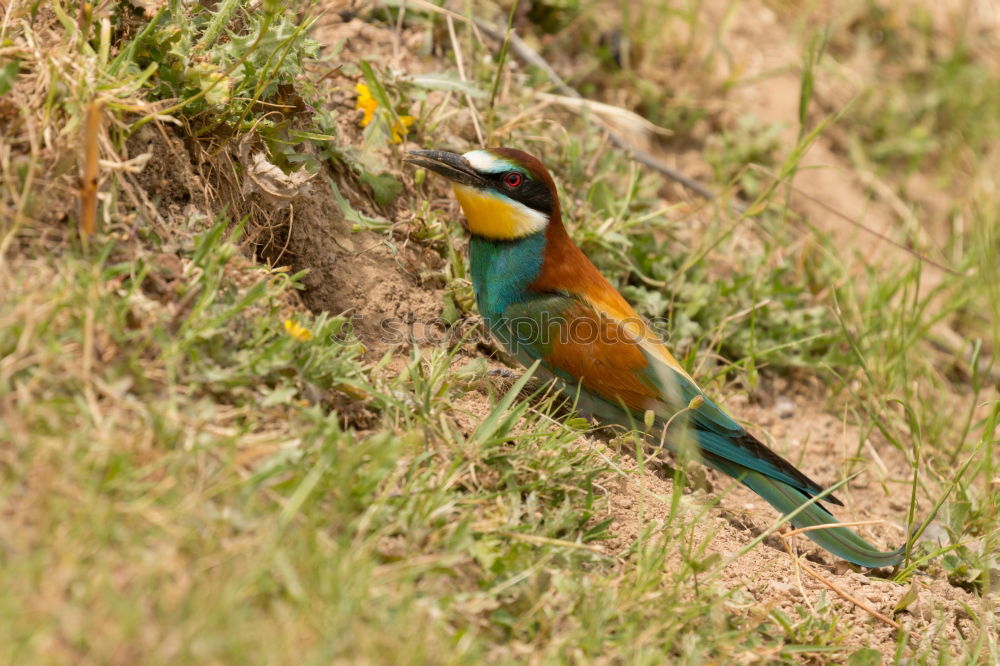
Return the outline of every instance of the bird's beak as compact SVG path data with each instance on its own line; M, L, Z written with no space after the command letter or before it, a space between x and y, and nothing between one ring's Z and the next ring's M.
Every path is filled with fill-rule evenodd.
M485 180L471 165L465 158L460 155L446 151L434 150L424 150L420 151L410 151L405 159L409 162L428 169L445 177L455 183L475 187L481 187L485 184Z

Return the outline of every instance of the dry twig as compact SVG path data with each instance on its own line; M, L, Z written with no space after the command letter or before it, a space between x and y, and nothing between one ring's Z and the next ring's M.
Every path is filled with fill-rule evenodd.
M83 169L80 188L80 232L85 237L90 237L96 230L97 196L100 166L99 161L99 134L103 101L96 100L88 106L86 117L83 140L84 152Z
M878 523L882 521L854 521L856 522L819 525L795 529L785 534L778 532L783 545L797 568L801 569L823 584L840 597L867 612L874 617L900 631L905 630L899 623L875 609L870 605L847 592L803 562L801 558L794 553L790 544L790 539L799 534L814 530L848 526L853 527ZM921 642L922 638L917 632L911 630L909 634L911 638Z

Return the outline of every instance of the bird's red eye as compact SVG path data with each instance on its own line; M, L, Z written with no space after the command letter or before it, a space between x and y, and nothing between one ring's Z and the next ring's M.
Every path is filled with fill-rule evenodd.
M509 172L504 178L504 182L510 187L518 187L522 182L522 177L520 173L514 172Z

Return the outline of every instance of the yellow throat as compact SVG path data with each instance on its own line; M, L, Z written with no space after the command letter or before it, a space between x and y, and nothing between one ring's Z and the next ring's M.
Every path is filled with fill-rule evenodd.
M470 230L473 234L496 240L510 240L533 234L544 229L548 222L548 218L545 214L499 194L481 191L465 185L453 184L453 190L467 218Z

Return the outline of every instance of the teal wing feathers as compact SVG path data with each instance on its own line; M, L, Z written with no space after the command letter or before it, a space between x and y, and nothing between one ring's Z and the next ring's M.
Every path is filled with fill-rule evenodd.
M539 358L547 374L565 381L567 393L578 396L580 409L601 419L629 426L643 423L645 411L652 410L661 426L698 396L702 403L671 424L667 445L674 449L682 431L692 435L703 462L737 479L783 513L790 513L823 491L822 487L751 435L704 394L684 372L667 364L636 336L581 297L558 293L538 294L507 306L502 317L493 320L492 330L508 350L527 366ZM883 553L846 527L807 531L808 537L837 556L859 565L873 567L896 565L902 560L902 549ZM802 510L791 522L798 527L838 522L818 501ZM837 505L840 501L827 494L822 500ZM686 429L673 432L677 422L684 422Z
M652 410L661 426L696 397L702 398L700 406L687 411L675 424L689 428L704 452L755 471L797 488L810 497L822 492L822 487L753 437L710 399L687 377L659 360L613 321L601 317L588 303L572 296L548 294L507 307L505 314L508 336L505 345L527 365L539 358L551 373L567 382L575 392L578 387L586 404L596 408L597 416L625 425L643 423L645 411ZM839 505L839 500L827 496L825 500Z

